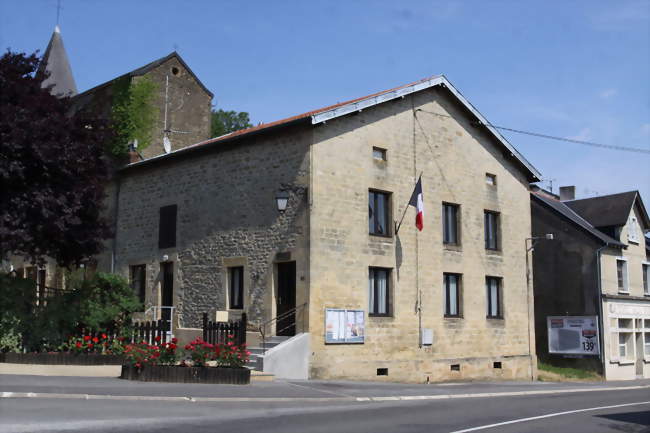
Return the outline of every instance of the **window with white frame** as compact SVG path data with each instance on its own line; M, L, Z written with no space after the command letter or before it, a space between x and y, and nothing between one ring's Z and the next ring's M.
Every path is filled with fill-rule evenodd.
M635 216L634 215L630 215L627 226L628 237L628 241L634 242L637 243L639 242L637 224L637 220Z
M644 337L644 352L646 356L650 356L650 330L649 332L645 332Z
M642 267L643 287L645 295L650 296L650 263L645 263L641 265L643 266Z
M617 270L617 281L618 291L624 293L629 293L628 273L627 266L627 261L621 257L616 260Z

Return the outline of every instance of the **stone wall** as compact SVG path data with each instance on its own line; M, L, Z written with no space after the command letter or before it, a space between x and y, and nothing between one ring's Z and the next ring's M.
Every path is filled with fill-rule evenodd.
M527 179L487 133L471 124L466 112L456 104L445 89L434 88L332 120L315 128L314 134L313 165L314 177L311 222L311 265L310 330L312 337L311 378L381 379L419 382L475 378L530 378L535 370L534 350L529 341L533 334L532 301L526 288L524 239L531 234L530 207ZM398 235L385 238L368 235L368 188L392 192L392 220L399 221L421 171L425 211L424 231L418 233L414 225L414 211L410 207ZM362 309L366 311L365 343L361 345L324 345L324 308ZM387 317L368 317L368 269L371 265L392 269L391 314ZM443 272L462 273L461 318L443 318ZM459 247L443 247L441 217L443 201L460 205L462 242ZM486 319L486 276L503 277L503 319ZM501 249L492 253L484 248L484 209L501 212ZM433 329L434 345L419 348L419 319L415 309L418 286L422 294L422 328ZM387 150L387 162L375 161L372 156L373 145ZM486 173L496 174L497 186L486 185ZM414 107L441 114L437 116L419 111L414 117ZM388 376L377 376L377 368L388 368ZM451 370L457 364L461 371Z
M297 127L284 130L282 134L268 134L263 138L248 138L231 144L220 143L207 150L154 162L144 166L128 168L122 172L119 199L119 217L117 231L117 271L128 276L129 265L147 264L147 305L160 305L160 264L165 254L174 264L174 303L178 312L178 326L195 327L199 325L201 313L227 310L226 267L235 264L245 266L245 307L251 324L270 318L274 310L274 264L277 252L287 252L297 263L297 302L306 302L308 278L308 231L307 192L309 177L309 155L311 130ZM171 204L178 205L176 248L158 249L159 208ZM290 190L289 206L284 214L278 211L274 197L279 189ZM232 316L238 316L241 310L230 311Z
M164 126L166 77L169 77L167 112L167 129L181 131L177 133L171 132L169 136L172 146L172 151L192 145L210 138L210 114L212 97L204 90L177 58L173 57L144 75L157 85L157 91L155 103L159 110L158 118L153 130L151 145L141 152L144 158L148 158L165 153L162 142ZM134 77L135 81L141 77Z

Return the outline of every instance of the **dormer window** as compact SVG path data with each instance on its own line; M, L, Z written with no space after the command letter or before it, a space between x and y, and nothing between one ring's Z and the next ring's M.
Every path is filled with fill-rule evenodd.
M628 237L628 241L632 242L637 243L639 242L637 224L637 220L635 216L631 215L628 220L627 229Z

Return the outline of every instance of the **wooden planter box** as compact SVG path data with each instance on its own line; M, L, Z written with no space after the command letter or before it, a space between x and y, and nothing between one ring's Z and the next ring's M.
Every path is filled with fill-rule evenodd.
M10 363L27 364L62 365L121 365L124 361L123 355L86 354L78 354L66 352L50 353L13 353L9 352L0 354L0 362Z
M124 379L151 382L201 383L214 384L229 384L244 385L250 383L250 370L246 368L208 367L161 366L153 366L149 365L139 368L129 365L123 365L120 378Z

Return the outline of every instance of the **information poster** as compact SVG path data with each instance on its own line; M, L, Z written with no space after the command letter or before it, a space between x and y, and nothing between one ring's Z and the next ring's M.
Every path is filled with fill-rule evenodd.
M547 319L549 353L560 354L583 355L598 355L600 352L598 330L598 321L597 316L549 316Z
M325 309L325 343L364 343L365 321L365 315L364 310L330 309Z

